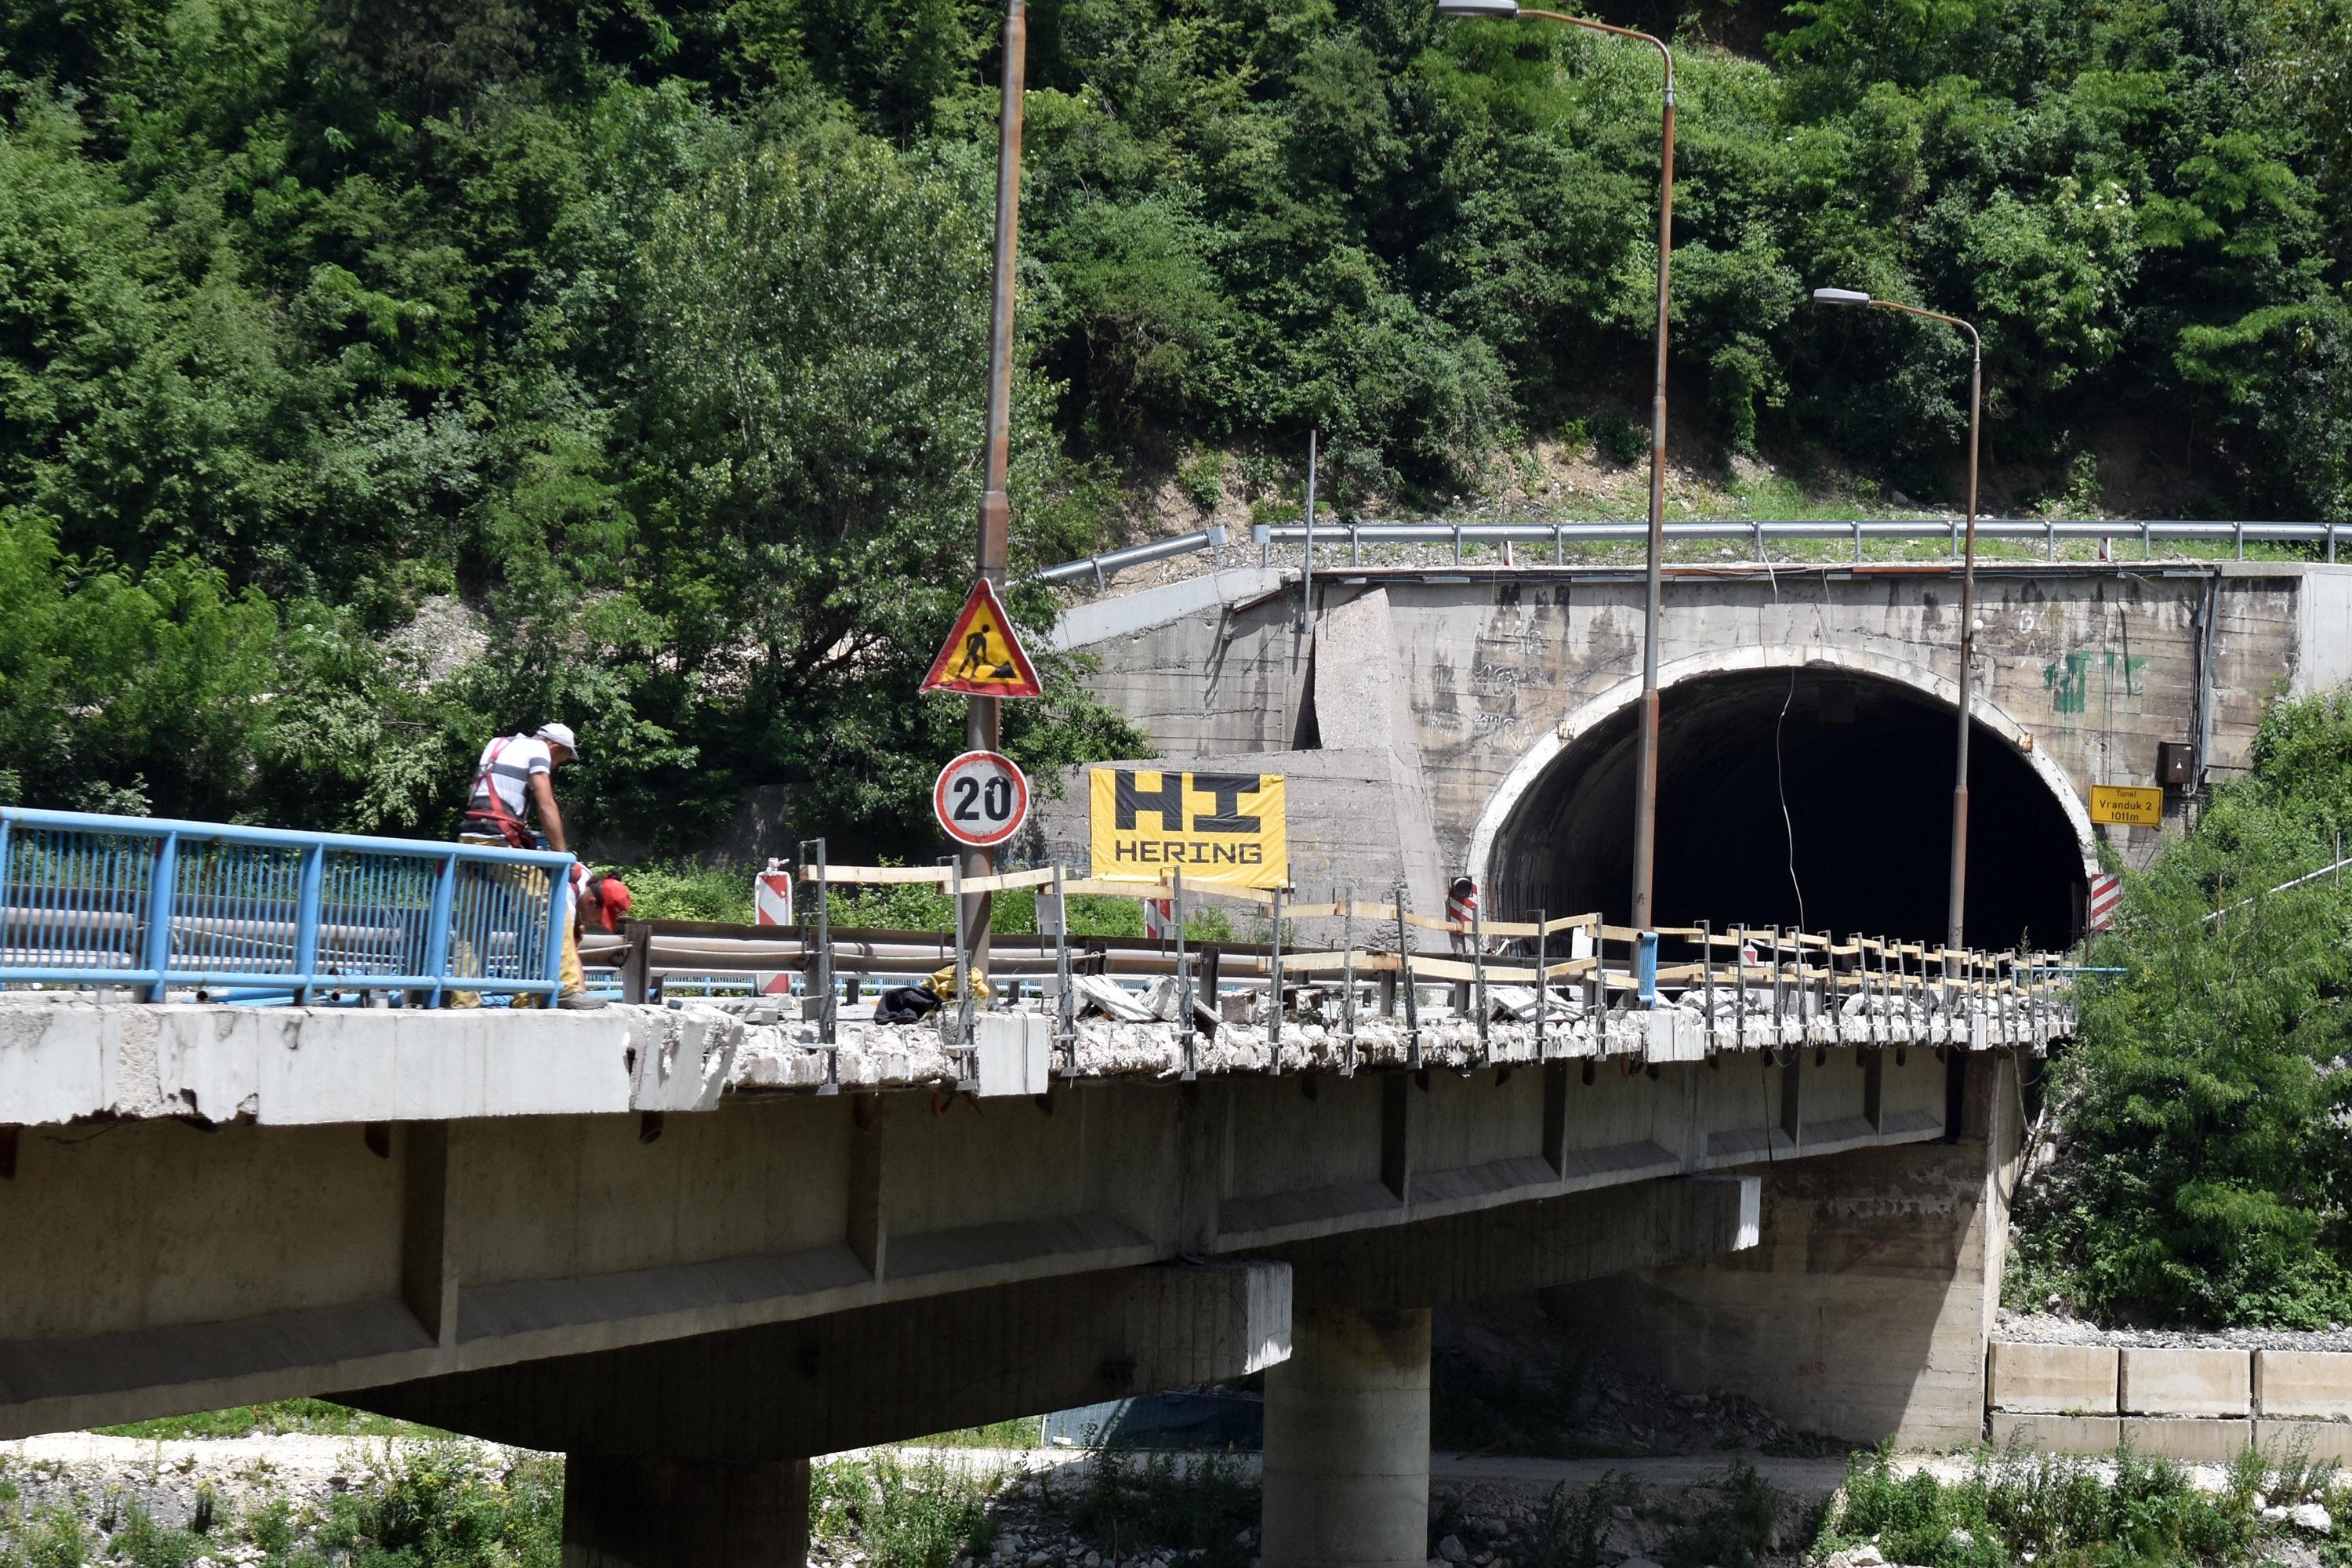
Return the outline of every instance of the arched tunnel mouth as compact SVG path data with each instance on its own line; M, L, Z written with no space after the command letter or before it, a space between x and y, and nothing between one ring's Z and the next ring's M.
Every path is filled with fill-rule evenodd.
M1952 707L1896 681L1841 668L1808 667L1709 675L1671 685L1662 692L1654 914L1658 926L1781 926L1940 944L1946 934L1957 722ZM1571 742L1522 797L1496 836L1488 866L1492 907L1520 916L1601 911L1610 922L1629 923L1638 709L1629 705ZM2063 947L2075 937L2083 890L2083 854L2065 810L2028 761L1980 721L1971 728L1966 938L1972 947Z

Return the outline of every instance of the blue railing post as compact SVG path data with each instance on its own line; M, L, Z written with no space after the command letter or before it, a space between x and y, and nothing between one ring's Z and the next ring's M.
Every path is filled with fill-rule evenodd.
M153 976L143 987L145 1002L160 1002L165 998L171 950L172 921L176 882L179 838L177 833L166 832L156 842L156 851L151 862L146 928L142 954L142 969Z
M5 963L10 932L5 916L9 892L17 884L11 860L13 819L0 815L0 963ZM0 983L0 990L7 989L5 983Z
M438 861L429 917L425 954L426 972L434 980L427 994L427 1006L440 1007L447 986L454 901L454 887L458 867L458 858L454 854L443 856Z
M302 851L297 894L295 942L291 982L294 1005L308 1005L317 973L323 881L324 845L316 843Z
M550 871L549 893L543 977L549 984L549 1005L552 1004L561 990L564 925L569 917L570 892L572 884L572 866L569 862Z
M1655 1006L1657 992L1657 977L1658 933L1651 930L1638 933L1636 950L1636 978L1638 997L1643 1007L1648 1008Z

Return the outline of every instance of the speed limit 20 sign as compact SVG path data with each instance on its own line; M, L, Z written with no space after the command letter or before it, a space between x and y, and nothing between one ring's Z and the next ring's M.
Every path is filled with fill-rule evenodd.
M1011 837L1024 821L1029 805L1029 786L1024 774L1010 758L991 752L974 751L961 754L943 768L934 786L934 811L942 826L957 841L978 847L994 847Z

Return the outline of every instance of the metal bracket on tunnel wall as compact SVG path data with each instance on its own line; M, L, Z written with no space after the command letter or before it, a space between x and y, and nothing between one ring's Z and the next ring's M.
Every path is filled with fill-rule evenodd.
M1656 1005L1658 933L1646 931L1638 934L1636 948L1636 973L1637 993L1640 1004L1643 1008L1651 1008Z

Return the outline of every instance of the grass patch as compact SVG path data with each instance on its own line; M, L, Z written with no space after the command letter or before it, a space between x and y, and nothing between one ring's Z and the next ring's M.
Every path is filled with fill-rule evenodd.
M1043 1415L1011 1419L937 1434L891 1447L932 1448L937 1447L992 1449L1035 1449L1043 1447Z
M911 1465L886 1448L861 1461L827 1461L811 1467L811 1535L834 1549L853 1543L873 1568L944 1568L961 1555L985 1558L995 1542L996 1527L986 1508L995 1483L936 1457Z
M515 1458L467 1442L451 1440L385 1447L373 1482L317 1505L298 1505L284 1497L262 1498L240 1511L201 1484L186 1524L163 1525L144 1506L110 1488L92 1498L77 1485L72 1503L54 1499L34 1506L13 1490L0 1500L0 1568L79 1568L102 1563L139 1568L188 1568L204 1560L262 1568L560 1568L563 1461L536 1455Z
M2258 1493L2273 1504L2323 1500L2336 1514L2352 1500L2332 1465L2314 1465L2304 1451L2251 1455L2231 1468L2221 1491L2200 1490L2178 1463L2126 1451L2112 1461L2011 1451L1982 1454L1967 1478L1948 1483L1924 1472L1899 1476L1887 1447L1851 1460L1842 1498L1827 1517L1817 1548L1822 1553L1874 1540L1888 1560L1929 1568L2005 1568L2031 1555L2038 1568L2132 1568L2141 1564L2239 1564L2262 1560L2267 1542L2294 1538L2297 1531L2262 1521L2254 1503ZM2346 1549L2332 1540L2319 1545L2326 1562L2342 1561Z
M305 1398L196 1413L97 1428L99 1435L151 1439L221 1438L291 1434L435 1439L451 1436L435 1429L317 1399Z

